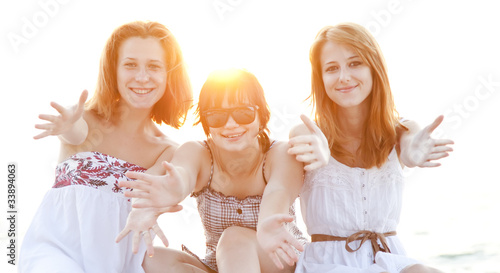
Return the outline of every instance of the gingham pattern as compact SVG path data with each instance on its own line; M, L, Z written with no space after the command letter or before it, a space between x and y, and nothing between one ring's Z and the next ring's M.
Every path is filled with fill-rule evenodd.
M244 227L256 230L260 205L262 199L262 195L250 196L242 199L232 196L227 196L217 191L213 190L210 186L214 168L212 159L211 173L208 185L198 192L192 194L191 196L195 197L197 201L199 213L204 227L206 239L206 255L204 259L198 259L213 270L217 272L216 255L216 250L219 239L226 228L233 226L237 226ZM293 220L287 227L292 234L302 242L307 242ZM295 219L295 213L294 206L290 206L290 213ZM183 246L184 251L196 256L184 246ZM262 169L263 167L263 175L265 166L265 156ZM211 152L209 148L205 143L206 148ZM270 148L274 145L273 141Z

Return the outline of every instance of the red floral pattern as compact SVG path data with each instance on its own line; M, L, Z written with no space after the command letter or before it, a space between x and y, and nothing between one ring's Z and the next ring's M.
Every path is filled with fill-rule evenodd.
M56 168L56 176L53 188L59 188L72 185L85 185L96 189L109 190L115 193L123 193L125 189L118 186L118 181L131 180L124 175L128 171L144 172L147 169L114 157L98 152L83 152L71 156L66 160L60 163Z

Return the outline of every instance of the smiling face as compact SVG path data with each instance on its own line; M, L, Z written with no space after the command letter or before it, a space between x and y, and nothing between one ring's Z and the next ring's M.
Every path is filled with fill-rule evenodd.
M117 64L117 84L121 102L137 109L151 109L157 101L158 102L165 92L167 81L167 69L164 60L164 53L159 41L155 38L150 37L146 38L132 37L123 42L119 50Z
M335 103L342 108L363 107L369 107L366 98L371 94L373 82L371 72L369 66L363 62L362 58L351 48L334 42L329 41L324 44L320 54L320 62L324 87L329 98Z
M222 127L214 128L209 126L209 131L215 145L222 150L233 151L242 151L249 148L258 148L259 145L257 136L260 130L260 123L257 109L255 111L255 117L252 123L246 124L240 124L235 121L232 115L229 115L226 123ZM218 109L227 109L237 107L253 106L247 103L236 103L230 104L226 96L223 101L221 107Z

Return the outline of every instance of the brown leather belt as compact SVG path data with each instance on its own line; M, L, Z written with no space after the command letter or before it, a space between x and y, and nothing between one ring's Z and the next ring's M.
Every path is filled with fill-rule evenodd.
M345 247L348 252L354 252L360 249L361 247L367 240L371 241L372 248L374 257L378 251L390 253L390 249L387 245L386 238L388 236L392 236L396 235L396 231L394 231L383 233L378 233L370 231L363 230L355 233L348 237L340 237L336 236L319 234L315 234L311 235L312 242L335 241L346 241ZM359 247L353 250L349 245L350 242L361 240ZM380 240L381 245L377 244Z

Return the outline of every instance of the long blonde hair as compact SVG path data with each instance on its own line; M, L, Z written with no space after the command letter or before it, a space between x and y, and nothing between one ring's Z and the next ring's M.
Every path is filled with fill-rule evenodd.
M162 47L165 54L165 63L167 67L167 85L163 96L154 106L151 112L151 119L158 124L165 123L175 128L179 128L184 122L188 111L192 104L192 91L190 82L180 47L172 33L163 25L157 22L150 22L137 21L125 24L115 29L106 44L101 57L99 71L97 86L93 96L86 105L86 109L95 111L102 118L107 121L112 121L118 111L118 102L120 98L117 86L117 62L119 49L124 41L132 37L138 37L145 38L152 37L158 39Z
M363 27L354 23L343 23L335 26L324 27L318 34L310 49L310 60L312 67L312 87L311 96L315 111L315 118L318 125L328 139L331 155L342 162L353 162L358 155L363 167L370 168L375 166L381 167L386 161L397 140L397 128L402 126L399 122L399 115L396 110L388 78L386 64L380 48L374 37ZM363 136L359 149L359 154L355 155L344 149L343 145L348 142L347 137L339 128L338 112L338 105L332 102L325 91L320 60L322 48L327 41L345 45L353 49L370 68L373 81L372 91L367 99L370 103L368 115L364 123Z

